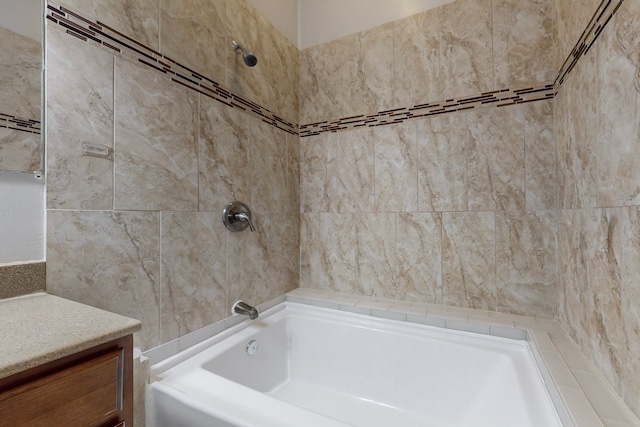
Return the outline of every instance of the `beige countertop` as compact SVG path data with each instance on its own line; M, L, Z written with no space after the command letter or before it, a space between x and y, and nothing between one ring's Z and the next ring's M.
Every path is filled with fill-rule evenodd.
M0 300L0 379L28 369L52 361L130 334L139 330L141 326L139 321L89 306L44 293L39 293L25 296Z

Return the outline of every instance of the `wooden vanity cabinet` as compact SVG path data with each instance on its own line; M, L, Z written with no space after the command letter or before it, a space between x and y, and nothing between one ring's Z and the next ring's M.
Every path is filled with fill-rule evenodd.
M132 427L133 411L133 351L132 334L124 337L28 370L0 380L0 427L50 427L54 426L77 427Z

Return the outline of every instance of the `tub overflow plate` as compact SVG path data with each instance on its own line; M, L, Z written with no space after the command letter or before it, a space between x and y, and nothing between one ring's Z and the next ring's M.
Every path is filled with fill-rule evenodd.
M258 341L257 340L253 340L249 342L246 347L246 351L249 356L251 356L255 355L258 349L259 345Z

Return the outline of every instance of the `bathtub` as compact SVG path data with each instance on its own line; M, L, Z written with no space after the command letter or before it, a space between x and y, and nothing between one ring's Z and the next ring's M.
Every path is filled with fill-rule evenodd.
M271 309L255 321L246 321L196 346L153 366L151 372L154 379L148 390L148 426L155 427L237 426L244 427L328 427L349 426L370 427L407 426L436 427L562 426L561 422L527 341L457 331L287 302Z

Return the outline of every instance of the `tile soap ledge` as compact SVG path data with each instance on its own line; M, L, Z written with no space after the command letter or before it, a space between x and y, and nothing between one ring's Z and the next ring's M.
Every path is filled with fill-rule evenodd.
M0 342L5 350L0 353L0 379L5 378L28 369L65 357L127 335L140 330L142 324L137 320L126 317L45 293L38 293L30 295L0 300L0 322L3 326L0 330Z

